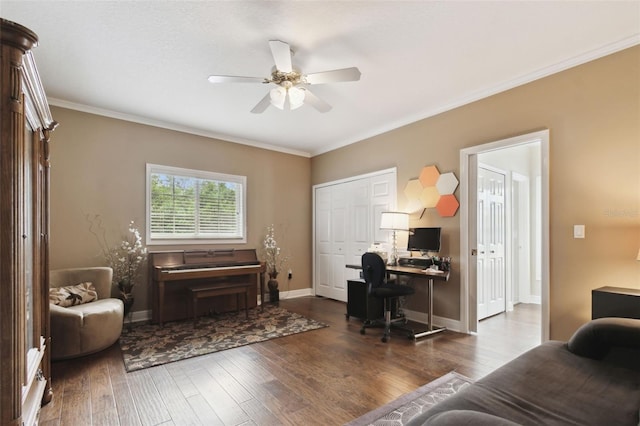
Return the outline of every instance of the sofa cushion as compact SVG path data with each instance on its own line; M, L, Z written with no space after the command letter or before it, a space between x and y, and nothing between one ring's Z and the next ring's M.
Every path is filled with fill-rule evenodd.
M85 282L74 285L55 288L50 288L49 293L50 303L63 307L68 307L82 304L94 301L98 298L96 290L92 282Z

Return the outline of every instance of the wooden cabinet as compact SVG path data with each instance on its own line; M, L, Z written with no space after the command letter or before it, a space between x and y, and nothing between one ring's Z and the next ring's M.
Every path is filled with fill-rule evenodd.
M619 317L640 319L640 290L634 289L607 286L592 290L592 319L607 317Z
M40 405L51 400L50 359L47 347L49 343L48 256L49 212L49 133L57 124L52 118L30 49L37 44L37 36L27 28L3 19L0 22L0 76L1 84L0 107L0 356L0 425L31 425L37 423Z

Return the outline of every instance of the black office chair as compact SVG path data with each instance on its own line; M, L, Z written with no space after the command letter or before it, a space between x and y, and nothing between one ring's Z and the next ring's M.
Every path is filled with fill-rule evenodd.
M400 285L393 282L387 282L387 278L385 262L378 254L366 252L362 256L362 263L363 277L367 286L367 294L384 300L384 317L383 321L365 321L361 329L361 334L365 334L365 329L369 327L384 325L384 333L381 342L387 342L390 336L391 324L398 321L407 322L403 317L391 320L392 308L392 304L397 303L399 297L413 294L415 292L413 288L405 285Z

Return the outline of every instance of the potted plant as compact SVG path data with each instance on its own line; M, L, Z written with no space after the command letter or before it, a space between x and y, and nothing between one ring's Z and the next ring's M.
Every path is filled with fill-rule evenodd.
M91 221L90 231L97 239L108 266L113 269L113 285L117 287L119 292L119 298L123 301L125 317L130 316L131 310L135 300L133 294L133 289L135 285L140 279L142 272L142 266L147 257L147 249L143 246L141 236L133 221L129 222L128 232L122 239L120 243L114 246L109 245L106 236L106 232L98 215Z
M288 256L281 256L281 250L275 238L275 233L274 226L272 223L267 229L266 235L263 242L264 256L266 267L266 271L269 277L268 283L267 283L269 291L269 300L272 302L279 302L279 286L277 278L284 265L288 260Z

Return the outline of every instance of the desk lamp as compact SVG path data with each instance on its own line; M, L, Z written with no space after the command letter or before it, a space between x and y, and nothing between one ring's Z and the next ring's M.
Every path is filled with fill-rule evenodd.
M398 264L397 241L397 231L409 231L409 217L408 213L400 212L382 212L381 216L380 229L383 230L389 230L393 231L393 239L392 254L390 258L389 265L395 266Z

